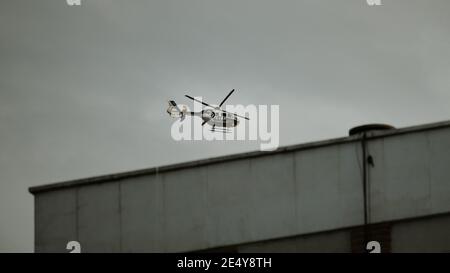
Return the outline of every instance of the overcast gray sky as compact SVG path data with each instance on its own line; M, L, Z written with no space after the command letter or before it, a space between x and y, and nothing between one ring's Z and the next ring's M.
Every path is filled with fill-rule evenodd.
M400 127L450 119L450 0L382 0L383 7L369 7L364 0L162 0L158 1L118 0L82 0L82 6L68 6L65 0L0 0L0 251L33 251L33 198L26 188L36 185L254 150L259 148L258 142L175 142L170 135L171 118L165 113L168 98L191 105L183 96L189 94L217 104L233 87L237 90L229 100L229 104L280 104L280 143L286 145L344 136L350 127L364 123L381 122Z

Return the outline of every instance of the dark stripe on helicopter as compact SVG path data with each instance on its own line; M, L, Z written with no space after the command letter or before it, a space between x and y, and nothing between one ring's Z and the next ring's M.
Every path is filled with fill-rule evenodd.
M223 112L222 114L223 120L223 127L226 128L226 113Z

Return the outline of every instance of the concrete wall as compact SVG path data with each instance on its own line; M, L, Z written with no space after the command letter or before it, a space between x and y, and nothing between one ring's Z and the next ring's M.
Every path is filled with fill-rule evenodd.
M71 240L77 240L81 243L83 252L159 252L190 251L245 243L344 228L363 224L361 146L360 142L341 141L333 145L254 157L117 180L36 193L36 252L61 251L66 253L65 244ZM414 132L369 140L368 148L376 166L370 168L370 218L372 222L388 221L450 211L450 171L448 167L450 160L450 128Z
M442 253L450 253L450 215L446 214L441 216L423 219L402 222L392 226L392 252L396 252L405 253L409 252L413 253L417 252Z
M65 248L68 241L74 240L77 236L77 189L69 189L42 193L35 196L35 252L65 252Z
M242 253L347 253L351 252L351 245L350 232L347 230L341 230L337 231L327 232L317 234L300 236L262 242L238 246L236 248L237 252Z
M431 217L417 218L411 220L391 222L389 224L390 228L390 248L386 245L381 244L381 252L390 251L394 253L403 253L408 252L415 253L419 252L440 253L450 253L450 214L444 214ZM310 234L266 241L235 246L232 248L235 252L244 253L248 252L253 253L296 253L309 252L318 253L346 253L351 252L351 233L353 228L313 234Z
M377 139L370 142L369 147L370 154L374 156L375 168L370 168L371 210L371 221L376 222L423 216L440 213L450 212L450 128L437 130L426 131Z

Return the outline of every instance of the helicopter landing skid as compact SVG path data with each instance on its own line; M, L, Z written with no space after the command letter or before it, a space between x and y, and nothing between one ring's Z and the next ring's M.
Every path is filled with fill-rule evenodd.
M233 131L226 129L222 129L214 128L209 131L214 132L219 132L226 133L230 133Z

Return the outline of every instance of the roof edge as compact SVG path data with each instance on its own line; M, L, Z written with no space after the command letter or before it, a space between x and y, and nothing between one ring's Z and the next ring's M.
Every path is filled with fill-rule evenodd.
M311 149L338 144L342 144L357 141L361 138L361 135L353 135L349 136L305 143L281 147L273 151L256 151L222 156L198 160L179 163L124 172L97 176L54 183L30 187L29 192L33 194L65 188L68 188L82 185L102 183L112 181L133 177L172 171L181 169L190 168L225 162L270 155L301 150ZM367 140L398 135L415 132L444 128L450 128L450 120L446 121L413 126L390 130L373 132L366 136Z

